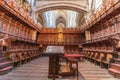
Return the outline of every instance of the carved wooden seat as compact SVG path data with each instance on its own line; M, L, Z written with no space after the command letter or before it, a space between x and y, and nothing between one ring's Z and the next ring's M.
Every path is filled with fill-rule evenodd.
M40 52L36 51L36 58L38 58L42 55L38 53Z
M14 66L20 66L20 56L19 58L18 54L14 53L11 53L9 57L11 61L12 61Z
M11 8L14 9L15 5L15 4L14 0L6 0L7 5Z
M90 59L92 55L92 53L90 52L88 52L87 58Z
M36 59L38 55L36 51L33 51L34 56Z
M87 52L86 59L89 60L90 52Z
M100 63L101 56L102 54L98 52L96 52L96 55L94 61L95 65L99 65Z
M38 55L35 51L32 52L34 56L34 59L36 59Z
M29 51L30 60L34 59L33 58L33 54L30 52Z
M36 57L35 56L34 52L32 52L30 53L32 60Z
M36 59L38 55L35 51L32 52L34 56L34 59Z
M19 54L18 52L19 58L20 56L21 63L22 65L25 61L25 57L23 57L21 51Z
M111 6L110 1L106 2L105 6L106 4L106 9L108 10Z
M24 63L28 62L27 61L27 55L26 57L25 53L23 53L21 54L24 59Z
M32 51L30 51L31 60L35 59L34 58L34 55Z
M29 61L31 61L31 57L30 52L27 52L28 58L29 56Z
M9 55L9 58L13 63L15 58L15 53L13 53Z
M26 54L27 62L31 61L30 60L30 56L28 52L24 53Z
M5 0L0 0L0 2L5 3Z
M85 57L86 57L88 53L84 51L83 54L84 52Z
M24 56L26 57L26 62L29 57L27 56L27 52L24 52Z
M88 55L88 60L91 60L91 58L93 54L91 51L89 57Z
M108 68L109 63L113 56L111 55L113 54L108 53L104 53L104 57L101 58L101 68Z
M35 60L38 56L37 52L33 52L34 56L34 58Z
M99 53L94 52L95 53L93 58L94 62L96 58L97 60L98 54Z
M14 61L15 62L20 62L21 60L18 54L16 54Z
M91 57L91 60L89 60L93 63L94 63L95 55L97 53L93 52L91 52L93 53Z

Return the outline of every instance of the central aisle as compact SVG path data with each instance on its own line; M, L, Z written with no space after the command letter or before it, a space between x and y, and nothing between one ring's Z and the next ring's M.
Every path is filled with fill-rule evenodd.
M49 58L47 57L40 57L40 58L25 64L20 67L18 67L11 72L5 75L2 75L0 76L0 80L53 80L51 79L46 78L48 77L48 64ZM87 61L83 61L85 62L79 62L79 80L84 80L86 79L87 80L119 80L110 75L106 69L101 69L100 67L93 64ZM77 80L77 78L75 77L65 77L67 78L57 79L54 80ZM84 76L86 78L84 79Z

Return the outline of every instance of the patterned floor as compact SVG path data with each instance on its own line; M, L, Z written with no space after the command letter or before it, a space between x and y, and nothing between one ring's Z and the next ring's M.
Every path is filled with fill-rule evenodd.
M52 80L47 78L48 74L48 58L46 57L42 57L40 58L35 60L23 65L20 67L18 67L11 72L5 75L0 76L0 80ZM84 78L85 76L86 80L119 80L115 78L114 78L110 75L108 74L107 70L103 69L100 69L100 67L96 66L93 64L86 61L84 62L79 62L79 78L78 80L85 80ZM56 79L57 80L76 80L78 79L75 77L68 77L64 78Z

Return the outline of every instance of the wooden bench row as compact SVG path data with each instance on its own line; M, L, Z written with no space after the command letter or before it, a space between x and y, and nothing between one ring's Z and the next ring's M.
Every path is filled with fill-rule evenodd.
M102 69L103 68L108 68L109 67L109 63L113 57L112 54L113 53L108 53L96 52L90 51L86 51L85 54L85 58L89 61L93 63L95 63L95 65L100 65Z
M25 52L15 52L17 53L13 52L15 53L10 53L8 56L11 61L12 61L14 66L16 67L21 65L22 64L26 63L39 57L40 55L38 51L27 51Z

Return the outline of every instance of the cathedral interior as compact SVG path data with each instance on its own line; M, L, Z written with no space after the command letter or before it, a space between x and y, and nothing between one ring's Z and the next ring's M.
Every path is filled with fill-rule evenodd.
M120 80L120 29L120 0L0 0L0 80Z

